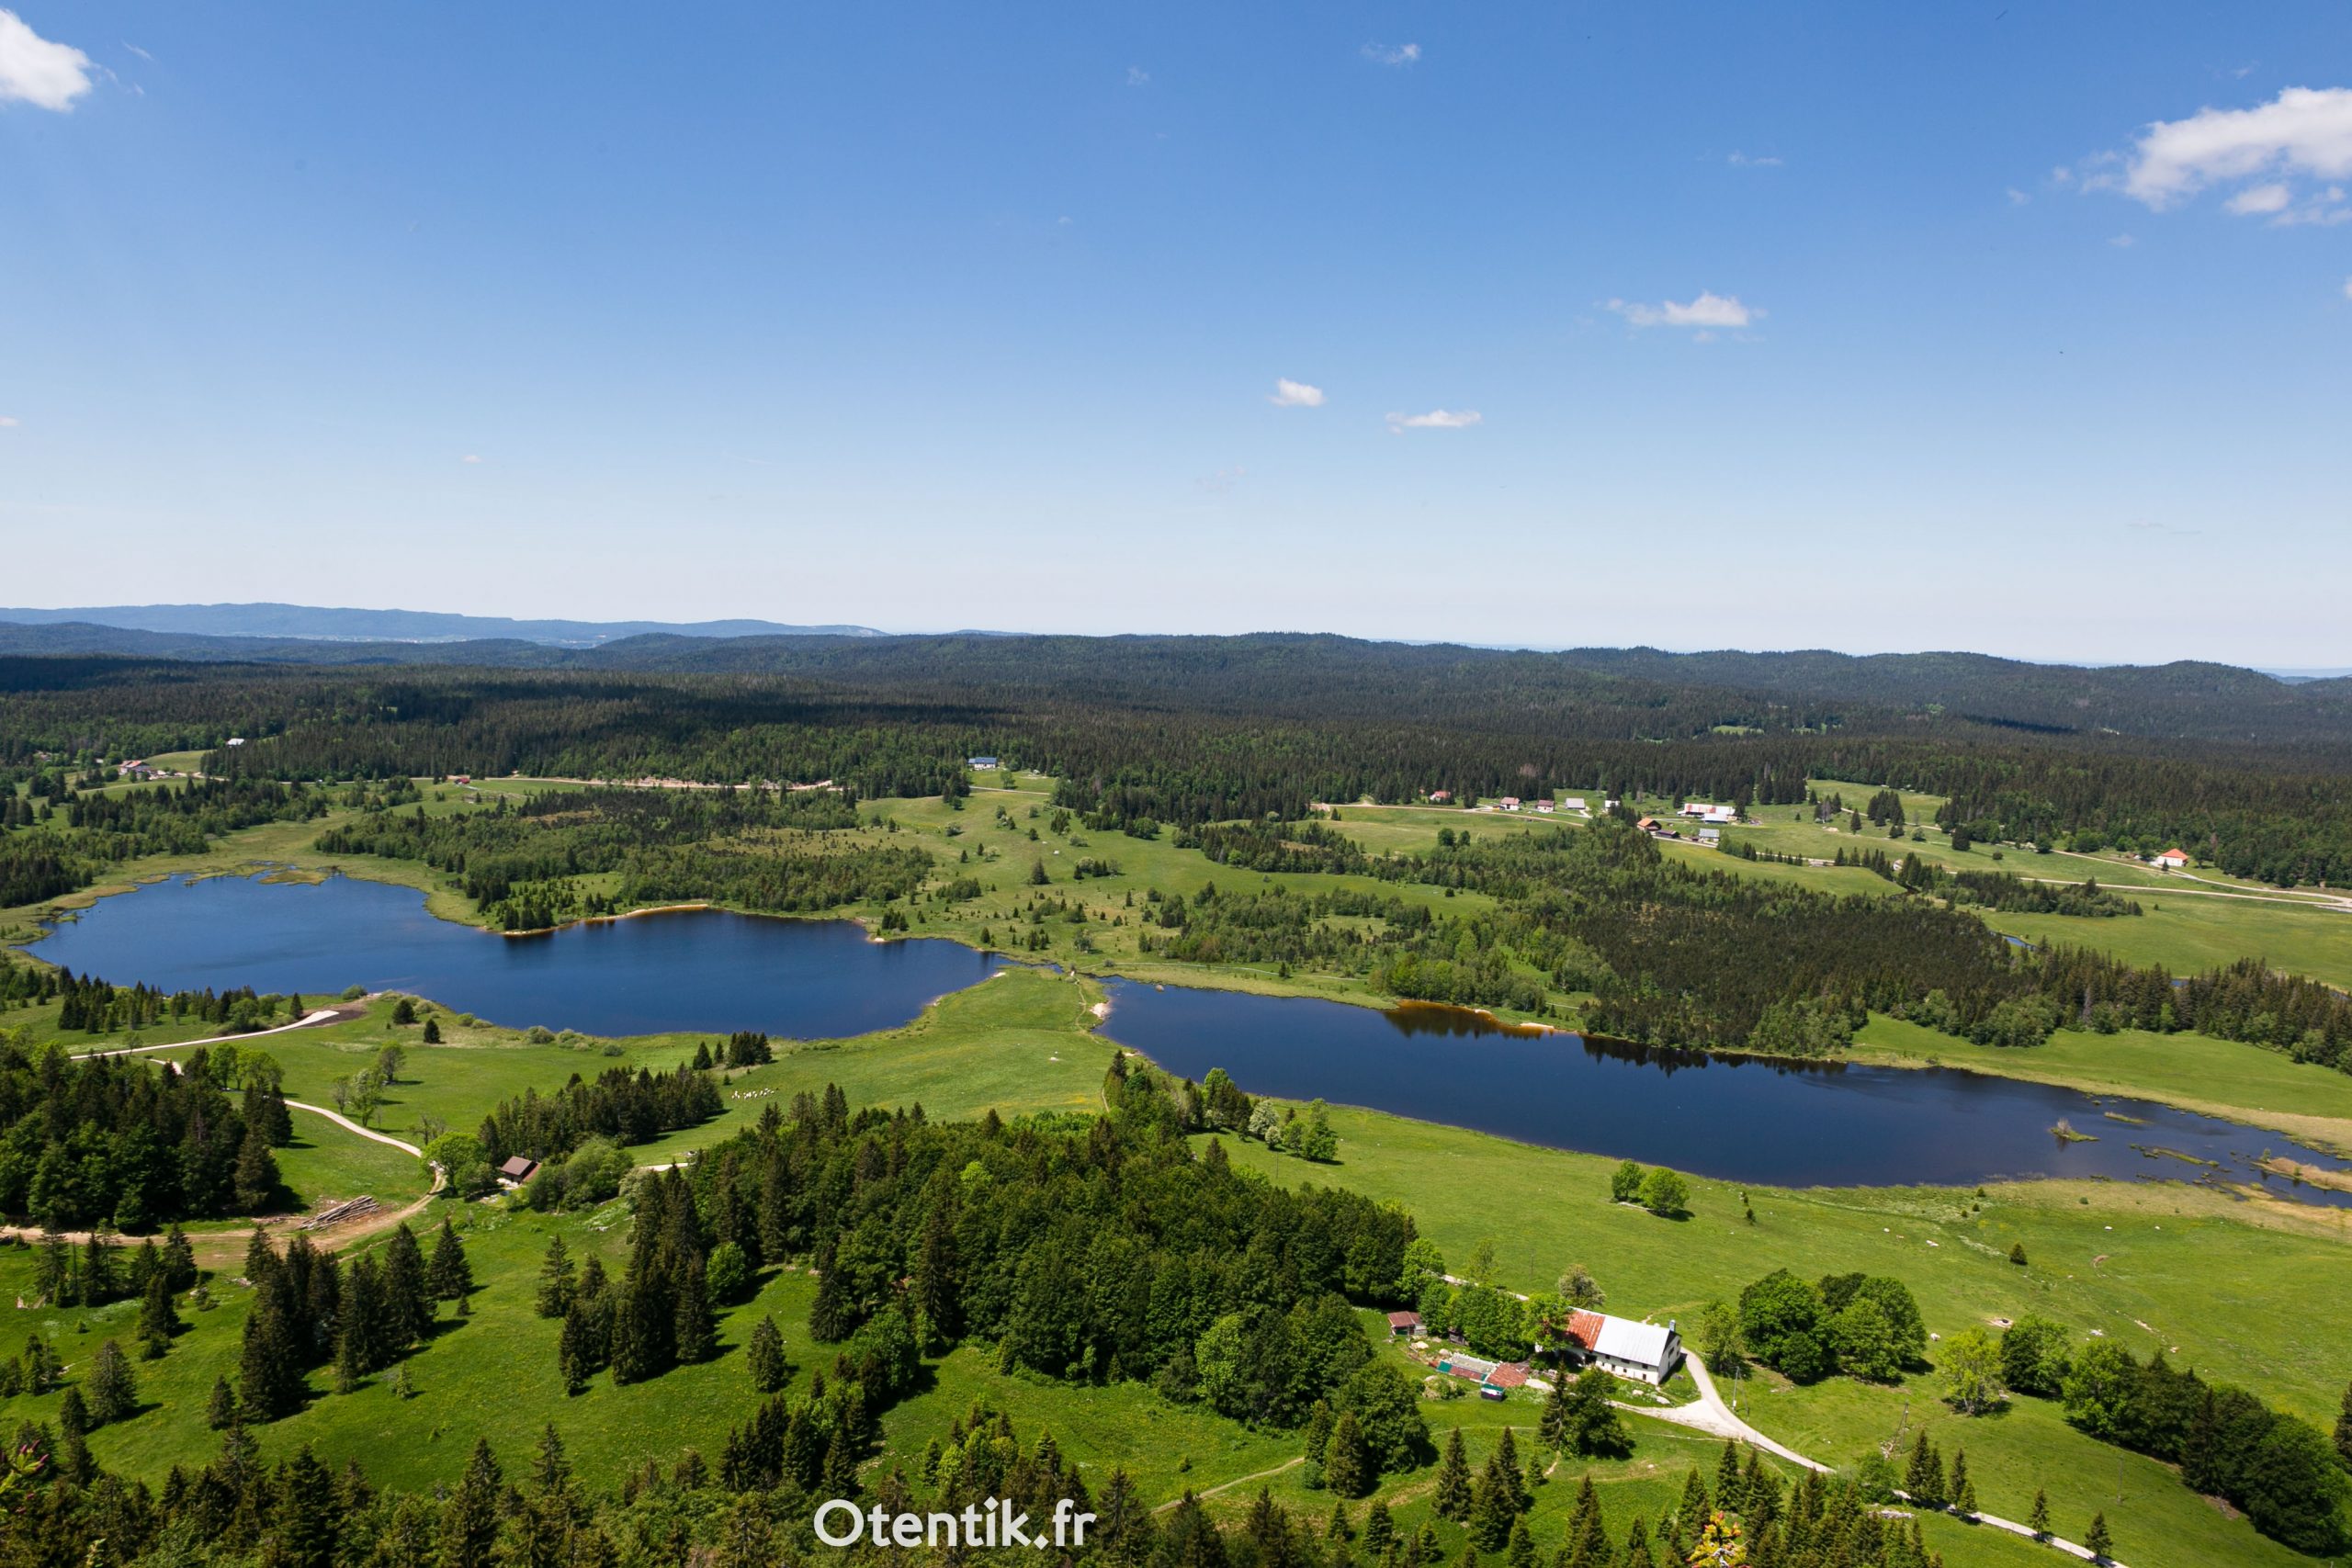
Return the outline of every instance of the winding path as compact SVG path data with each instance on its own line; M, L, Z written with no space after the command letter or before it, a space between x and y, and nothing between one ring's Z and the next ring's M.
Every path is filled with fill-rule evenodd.
M1697 1355L1686 1349L1685 1359L1701 1396L1696 1402L1670 1407L1644 1406L1611 1400L1616 1408L1744 1442L1800 1466L1827 1475L1833 1468L1801 1454L1762 1434L1734 1413L1721 1396L1708 1370ZM2111 1568L2128 1568L2115 1558L2097 1558L2086 1546L2053 1536L2037 1536L2029 1525L1984 1513L1961 1514L1950 1509L1936 1509L1966 1524L1980 1525L2027 1538L2084 1560L2109 1564ZM1910 1502L1908 1495L1897 1489L1894 1495Z

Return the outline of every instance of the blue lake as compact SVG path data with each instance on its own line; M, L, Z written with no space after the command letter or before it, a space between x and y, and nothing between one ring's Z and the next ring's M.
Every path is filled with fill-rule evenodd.
M2352 1207L2352 1194L2292 1185L2254 1165L2265 1151L2336 1170L2346 1164L2271 1133L2157 1105L1961 1071L1722 1057L1501 1027L1481 1015L1441 1007L1372 1008L1113 979L1105 1035L1193 1079L1220 1066L1250 1092L1352 1104L1545 1145L1624 1156L1718 1178L1781 1186L1949 1184L2039 1177L2260 1182L2298 1200ZM514 939L433 919L415 890L339 876L320 884L173 880L103 900L35 945L35 953L74 972L171 989L238 987L329 997L352 985L413 992L497 1022L611 1034L757 1029L793 1039L837 1038L900 1025L938 997L981 980L1005 962L940 939L873 942L854 924L685 911L579 926ZM2063 1120L2092 1141L2064 1142L2050 1130Z
M787 920L690 909L571 926L551 933L512 938L432 918L413 889L340 876L311 885L223 877L192 882L177 878L101 900L33 946L39 956L77 973L169 990L253 987L258 991L332 997L352 985L412 992L496 1022L619 1035L675 1030L722 1032L750 1029L801 1039L842 1037L904 1024L938 997L981 980L1003 961L942 939L876 942L851 922Z

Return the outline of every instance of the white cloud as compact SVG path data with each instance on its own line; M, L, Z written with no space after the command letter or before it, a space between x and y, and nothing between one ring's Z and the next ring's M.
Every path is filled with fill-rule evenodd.
M2347 276L2344 286L2344 293L2347 300L2352 300L2352 276Z
M2290 173L2330 180L2352 175L2352 88L2292 88L2283 89L2273 101L2245 109L2205 108L2184 119L2152 123L2133 148L2120 186L2126 193L2154 209L2174 205L2210 185Z
M1418 62L1421 54L1420 45L1411 42L1394 46L1367 41L1361 50L1364 58L1386 66L1405 66Z
M1668 300L1654 305L1611 299L1607 307L1622 315L1628 322L1636 327L1660 326L1732 329L1744 328L1767 312L1746 306L1739 299L1703 291L1687 304Z
M1152 79L1148 72L1137 66L1129 66L1126 71L1125 81L1132 88L1147 85Z
M1275 406L1313 408L1322 406L1327 399L1324 390L1318 387L1278 377L1275 393L1269 395L1268 400Z
M2108 243L2113 247L2128 249L2136 243L2136 238L2131 233L2123 232L2110 237Z
M18 426L19 423L18 419L13 416L0 415L0 428L14 428ZM2352 289L2352 285L2347 285L2347 289Z
M1451 411L1441 408L1425 413L1410 415L1392 412L1386 416L1386 423L1393 434L1410 429L1435 429L1449 430L1468 428L1482 423L1483 415L1476 411Z
M461 463L471 465L481 464L483 460L479 455L468 454L460 457Z
M1738 151L1735 151L1728 155L1727 163L1736 167L1782 167L1783 160L1778 155L1749 155Z
M122 47L144 62L153 62L153 56L147 50L125 40Z
M2284 209L2290 202L2290 192L2284 184L2269 183L2245 188L2223 203L2227 210L2239 215L2276 213Z
M2024 205L2030 203L2032 198L2028 192L2014 186L2007 188L2007 198L2014 205Z
M40 38L16 13L0 8L0 103L20 101L55 111L65 111L91 87L91 61L80 50Z

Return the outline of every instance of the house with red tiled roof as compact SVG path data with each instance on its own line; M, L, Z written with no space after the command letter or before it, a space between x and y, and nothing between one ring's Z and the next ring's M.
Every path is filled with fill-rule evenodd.
M1674 1371L1682 1355L1677 1326L1671 1324L1662 1326L1580 1309L1570 1313L1559 1348L1573 1365L1597 1365L1616 1375L1654 1384L1663 1383Z
M2162 869L2180 869L2188 866L2190 858L2185 851L2175 846L2153 857L2153 863Z

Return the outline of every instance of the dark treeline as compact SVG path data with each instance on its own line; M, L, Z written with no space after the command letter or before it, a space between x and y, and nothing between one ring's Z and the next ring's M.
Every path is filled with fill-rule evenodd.
M322 834L317 847L328 853L367 853L424 862L447 874L505 930L536 930L566 919L648 903L711 898L755 910L798 912L902 897L919 886L933 864L929 853L908 846L831 846L820 835L857 824L854 796L830 791L605 789L542 793L480 811L434 818L418 809L380 808ZM582 894L570 879L601 872L619 874L616 892Z
M661 1076L642 1068L633 1075L626 1067L609 1067L591 1083L575 1074L562 1089L543 1098L534 1088L496 1106L482 1122L478 1137L493 1167L518 1154L540 1162L569 1153L592 1138L603 1137L619 1145L647 1142L663 1134L699 1124L719 1114L723 1107L713 1079L685 1064Z
M198 1051L180 1073L132 1057L98 1057L76 1061L57 1046L35 1049L0 1038L0 1213L29 1216L49 1229L100 1225L136 1232L172 1220L262 1213L278 1195L279 1177L271 1148L291 1143L290 1116L274 1082L248 1081L240 1101L216 1082L206 1054Z
M198 853L222 833L275 820L302 820L324 815L329 807L316 791L267 779L203 779L137 788L112 795L67 789L58 803L6 790L5 809L0 809L0 906L38 902L87 886L109 865L144 855Z
M148 1028L167 1021L209 1023L224 1032L241 1032L303 1017L304 1004L300 995L256 994L250 986L217 992L183 990L167 994L141 983L122 987L97 977L33 965L0 962L0 1010L59 1002L59 1030L101 1034Z
M235 721L251 744L212 753L207 770L294 779L468 773L626 778L648 773L715 783L836 781L867 797L961 791L965 756L988 753L1061 778L1061 802L1100 823L1200 823L1305 814L1314 800L1409 800L1441 786L1462 797L1603 790L1767 805L1802 803L1808 775L1945 794L1974 837L2023 842L2078 837L2153 851L2177 841L2233 872L2285 882L2352 879L2352 798L2343 776L2352 733L2324 702L2288 697L2301 726L2164 728L2152 716L2145 734L1975 721L1959 705L1922 711L1593 672L1552 656L1401 648L1317 637L1218 639L886 639L888 649L817 638L681 647L676 663L739 663L740 672L316 668L1 659L0 766L33 767L37 750L134 754L158 737L200 745Z

